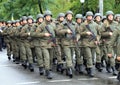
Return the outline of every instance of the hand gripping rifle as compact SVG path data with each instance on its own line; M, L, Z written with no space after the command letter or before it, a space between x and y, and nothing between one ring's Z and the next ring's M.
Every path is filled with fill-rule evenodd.
M94 33L90 28L89 25L86 25L86 28L92 33L91 37L92 36L89 40L90 43L93 39L96 39L96 35Z

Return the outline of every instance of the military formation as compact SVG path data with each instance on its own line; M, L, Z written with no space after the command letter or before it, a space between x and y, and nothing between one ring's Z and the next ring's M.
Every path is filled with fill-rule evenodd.
M40 76L45 75L47 79L51 79L53 78L52 71L56 70L57 72L62 74L65 72L68 77L72 78L74 73L73 71L77 72L81 75L85 74L85 70L89 77L94 77L94 70L93 68L95 67L97 71L102 73L103 68L105 68L108 73L112 73L113 77L117 75L117 78L120 82L120 46L120 14L115 14L111 11L107 11L105 16L101 16L101 14L99 13L95 13L95 15L90 11L86 12L86 14L83 18L82 14L76 14L74 22L74 15L72 11L68 11L65 13L59 13L56 19L52 18L52 14L51 11L47 10L42 16L42 14L38 14L35 21L32 16L23 16L18 20L8 21L4 24L3 20L0 23L0 36L3 36L4 40L6 44L7 52L8 59L11 60L17 64L21 64L21 66L25 69L29 68L28 69L32 72L34 72L35 63L37 63L37 68L38 66Z

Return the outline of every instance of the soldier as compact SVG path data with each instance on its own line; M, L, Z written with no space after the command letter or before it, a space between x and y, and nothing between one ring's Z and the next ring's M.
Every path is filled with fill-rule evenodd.
M72 11L67 11L65 15L65 19L66 18L63 22L63 25L61 29L59 29L58 34L62 36L61 38L61 42L63 49L64 52L66 57L66 64L67 66L66 73L71 79L73 77L72 66L73 66L72 59L73 55L72 57L74 51L73 50L74 46L75 47L74 39L73 41L73 37L74 35L75 38L75 34L73 35L72 30L73 31L75 32L76 28L76 23L72 20L73 16L73 15Z
M120 82L120 15L117 16L119 16L118 21L118 26L116 30L114 31L109 44L109 50L107 55L110 57L113 57L114 56L113 52L112 52L114 48L114 45L117 41L117 49L116 60L118 67L117 65L118 69L119 73L118 72L117 78Z
M18 57L18 55L16 55L17 51L16 53L17 49L17 47L15 38L14 34L16 30L16 23L15 25L16 21L14 21L16 20L12 21L12 28L9 35L11 38L11 43L13 56L13 62L14 62L19 59L17 59Z
M87 72L90 77L94 77L93 68L93 64L92 57L95 55L91 52L94 52L98 43L99 39L98 35L100 34L99 30L99 26L93 21L93 13L90 11L89 10L86 14L86 21L82 24L80 30L81 28L81 37L82 41L81 39L81 46L84 48L85 56L84 60L85 58L84 62L86 62L86 68Z
M21 25L22 26L18 27L18 33L16 33L19 39L19 43L20 51L20 57L22 64L22 65L26 70L27 66L27 62L26 51L24 41L25 40L27 39L21 36L22 35L22 31L23 27L27 25L27 17L26 16L22 16Z
M100 73L102 71L101 60L101 55L102 57L101 53L103 53L101 51L102 47L100 47L102 43L100 43L102 41L99 41L99 44L97 46L95 50L96 51L96 62L95 66ZM102 18L101 14L100 13L96 13L94 17L94 20L99 26L101 28L103 23L101 22ZM99 39L101 36L102 35L99 35ZM94 56L93 59L94 58L95 58ZM94 63L94 59L93 60Z
M34 50L35 53L37 58L38 68L39 66L39 71L40 75L43 75L44 73L44 65L43 60L44 60L42 55L42 51L40 45L40 43L39 43L41 39L42 38L40 38L37 36L36 35L37 31L36 33L37 29L37 27L39 27L42 23L44 19L44 16L42 14L38 14L37 17L37 25L34 25L34 27L31 31L29 36L31 36L33 40Z
M10 40L9 33L11 29L12 25L11 27L12 22L11 21L7 21L7 25L5 29L3 30L3 34L4 38L7 48L7 55L9 60L11 60L11 55L12 53L11 46L10 42L11 44Z
M61 36L60 35L56 35L56 46L54 50L56 55L55 55L57 59L57 69L55 69L59 72L63 73L64 67L63 69L63 64L62 55L64 55L64 54L61 49L62 49L61 42ZM59 13L57 17L56 23L55 21L56 27L57 29L55 30L59 30L61 27L62 23L64 20L65 14L63 13Z
M113 15L114 17L114 13L111 11L107 11L106 14L106 18L107 18L105 22L103 23L101 35L101 39L103 40L104 44L104 51L103 51L105 55L106 67L107 72L110 73L111 73L111 69L112 67L113 75L117 75L115 67L115 61L114 56L111 57L107 56L108 50L109 49L108 44L114 31L115 29L116 31L117 23L112 19L114 19Z
M44 15L45 19L42 23L42 24L37 27L36 31L37 32L33 35L39 38L40 40L40 46L42 50L42 54L44 58L44 61L45 71L47 79L52 79L51 69L51 65L50 62L51 64L50 60L51 62L51 57L52 57L54 56L50 56L50 50L53 48L51 47L53 42L51 42L51 37L55 37L55 31L54 33L55 27L55 25L52 19L52 15L51 11L47 10L48 11L45 11ZM32 32L31 34L30 32L30 36L33 36Z
M83 48L79 48L81 51L80 51L77 49L75 49L76 59L76 63L75 67L76 71L77 71L81 74L83 74L84 69L83 68L83 60L84 52L82 52L82 49ZM80 37L79 32L80 34L80 27L83 21L83 18L82 14L76 14L75 19L76 17L77 28L76 33L78 37ZM78 40L79 47L81 46L81 40Z
M118 28L120 24L120 19L119 21L120 17L120 14L116 14L115 17L115 21L119 22L118 23ZM116 63L115 61L115 67L117 71L119 67L119 62L115 59Z
M28 16L27 19L28 24L27 24L23 27L21 31L21 35L20 36L24 38L25 38L24 43L26 52L27 56L26 54L29 65L28 67L31 72L33 72L34 71L33 60L31 48L31 43L32 39L33 38L29 37L29 32L31 31L32 27L33 17L32 16Z

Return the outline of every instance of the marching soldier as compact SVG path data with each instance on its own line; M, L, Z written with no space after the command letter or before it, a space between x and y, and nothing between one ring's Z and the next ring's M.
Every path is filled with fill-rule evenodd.
M64 52L66 57L66 64L67 66L66 73L71 79L73 77L72 66L73 66L72 59L73 55L72 57L74 51L73 50L74 46L75 47L73 38L75 37L75 33L73 36L72 30L73 31L75 32L76 28L76 23L72 20L73 16L73 15L72 11L67 11L65 15L65 19L66 18L63 22L62 28L60 30L59 28L58 34L62 36L61 41L61 42L63 49Z
M112 35L115 30L116 30L117 24L114 20L114 16L113 18L114 14L112 11L107 11L106 14L106 18L107 18L105 22L103 23L101 35L101 39L103 40L104 44L104 51L103 51L105 55L106 67L107 72L110 73L111 73L111 69L112 67L113 75L117 75L115 67L115 60L114 56L110 57L111 56L107 56L108 50L109 49L108 44L110 42L111 38Z
M7 55L9 60L11 60L11 53L12 55L11 45L9 33L12 27L11 24L13 23L11 21L7 21L7 25L5 29L3 30L3 34L4 38L7 48Z
M114 31L109 44L109 48L108 55L109 57L113 57L113 55L114 55L112 51L113 51L114 47L114 45L117 41L117 53L116 51L117 55L116 53L116 59L117 67L119 72L117 76L117 78L120 82L120 15L116 16L119 17L118 20L118 26L116 30Z
M101 41L99 41L99 44L97 46L95 50L96 51L96 64L95 64L95 67L97 68L98 71L100 72L102 71L102 66L101 66L101 57L102 55L101 54L102 53L101 50L102 50L101 43L100 43ZM102 20L102 17L100 13L96 13L94 17L94 20L99 26L101 28L103 23L101 21ZM101 35L98 36L101 37ZM92 57L95 58L95 57ZM94 59L93 60L94 60Z
M62 50L60 49L62 49L61 42L61 36L60 35L56 35L56 46L54 50L56 55L55 55L57 59L57 71L61 72L62 74L64 69L63 67L63 63L62 56L64 54ZM62 23L64 20L65 14L63 13L59 13L57 17L57 19L55 23L56 25L56 30L59 30L61 27Z
M76 59L76 63L75 67L76 71L77 71L81 74L83 74L84 69L83 68L83 60L84 52L82 52L82 48L80 47L81 45L81 40L80 39L78 40L79 48L81 51L80 51L77 49L75 49ZM75 18L76 18L77 27L76 31L77 37L80 37L80 34L79 36L80 32L80 27L83 21L83 17L82 14L76 14Z
M97 35L100 35L99 28L99 27L93 20L93 13L90 11L89 10L86 14L86 21L82 24L80 30L81 28L81 39L82 37L81 44L81 45L84 49L85 55L84 59L85 58L84 62L86 62L86 68L87 72L90 77L94 77L93 68L93 64L92 57L95 55L91 52L94 52L99 40L99 36Z
M33 35L39 38L40 40L40 45L42 52L43 58L40 59L43 59L44 57L44 61L45 71L47 79L52 79L51 68L51 58L54 57L50 55L50 51L52 48L52 44L54 43L50 41L53 41L53 36L55 39L55 30L54 32L55 28L55 24L52 19L52 15L51 11L47 10L46 12L45 10L44 17L45 18L41 25L38 26L36 30L36 34L34 34L30 33L30 36L34 36Z

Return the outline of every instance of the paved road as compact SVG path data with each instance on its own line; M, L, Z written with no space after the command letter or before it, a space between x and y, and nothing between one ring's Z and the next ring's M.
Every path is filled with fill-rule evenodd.
M28 70L24 70L21 65L17 65L11 61L8 61L7 58L6 54L6 50L2 51L4 52L0 52L0 85L120 85L120 81L119 83L116 79L116 76L112 76L112 74L107 74L105 70L101 73L97 72L96 70L95 75L95 77L94 78L90 78L85 75L80 75L76 73L75 73L73 78L71 79L64 75L59 74L61 73L53 72L53 76L54 76L52 80L49 80L44 77L39 75L37 67L35 67L35 72L31 72Z

